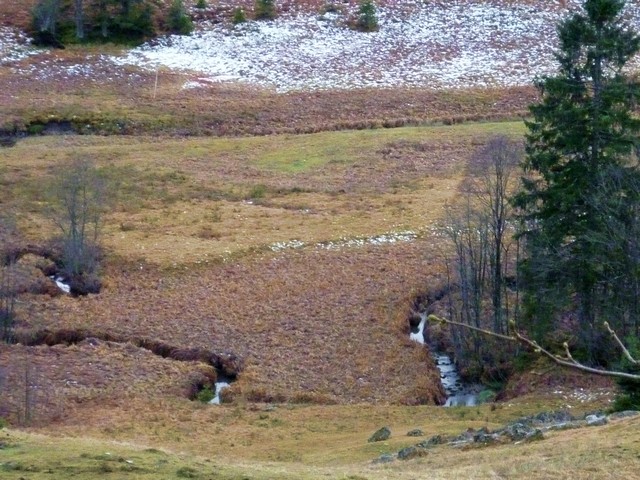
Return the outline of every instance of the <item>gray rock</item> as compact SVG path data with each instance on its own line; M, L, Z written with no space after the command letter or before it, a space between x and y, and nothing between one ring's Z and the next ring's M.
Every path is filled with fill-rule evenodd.
M375 464L379 464L390 463L396 460L396 456L392 454L383 454L372 462Z
M505 436L511 441L517 441L524 440L528 435L532 433L532 427L523 423L514 423L507 426L503 429L495 433L500 436Z
M444 444L448 442L448 440L445 436L441 435L435 435L426 440L423 441L415 445L418 447L423 448L429 448L433 446L438 445Z
M424 432L422 430L418 429L416 429L409 431L407 434L407 436L412 437L419 437L424 436Z
M569 422L576 419L566 410L559 410L561 411L544 412L531 416L520 418L510 423L510 425L519 424L530 427L532 426L549 425Z
M607 418L603 415L601 416L593 414L591 415L587 415L585 418L588 427L589 426L601 426L607 424L608 422Z
M585 425L584 422L576 421L571 421L569 422L560 423L547 426L544 427L544 431L556 431L574 429L583 427Z
M627 411L615 412L608 416L608 420L613 420L623 418L633 417L639 415L640 413L639 411L631 410L625 410Z
M497 436L491 434L489 430L483 427L475 432L473 436L473 442L482 444L487 445L495 443L497 440Z
M535 441L542 440L544 439L544 435L542 431L539 429L535 429L534 431L529 433L525 438L524 441L527 442L531 442Z
M426 449L414 446L410 446L405 448L404 448L398 452L398 459L403 460L407 460L420 457L427 455L427 451Z
M384 441L390 438L391 434L390 428L386 427L382 427L371 436L368 440L369 443L374 442Z
M472 442L473 438L476 433L476 431L472 428L468 428L467 430L458 436L453 439L452 441L457 443L464 442Z

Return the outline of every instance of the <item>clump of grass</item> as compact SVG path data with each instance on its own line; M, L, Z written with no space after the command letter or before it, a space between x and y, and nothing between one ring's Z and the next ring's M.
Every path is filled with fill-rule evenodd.
M197 235L200 238L204 240L217 240L222 237L222 233L218 231L213 229L210 225L203 225Z
M250 199L263 199L266 195L268 190L266 186L262 184L259 184L252 187L248 195L249 200Z
M187 478L191 479L198 478L199 476L199 472L195 469L194 468L185 466L185 467L178 468L176 472L176 476L179 478Z

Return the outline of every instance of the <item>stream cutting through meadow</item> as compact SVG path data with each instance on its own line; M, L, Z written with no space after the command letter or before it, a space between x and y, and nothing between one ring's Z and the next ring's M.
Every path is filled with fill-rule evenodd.
M447 398L444 407L461 406L475 406L478 402L478 394L482 390L482 386L478 384L471 384L463 382L453 359L447 354L436 350L432 345L428 345L425 338L425 329L427 321L427 313L420 313L421 320L417 327L412 327L410 334L410 339L424 345L429 346L431 354L440 373L441 383L447 395Z

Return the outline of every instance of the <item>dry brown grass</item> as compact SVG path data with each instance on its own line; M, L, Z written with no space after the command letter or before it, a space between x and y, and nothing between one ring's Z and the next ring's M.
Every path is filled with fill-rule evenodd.
M22 311L26 329L85 329L162 341L180 348L196 347L239 355L248 366L231 391L237 398L334 402L430 403L441 399L435 369L423 350L408 340L407 309L416 293L442 280L441 240L432 230L442 216L445 203L452 200L470 152L498 130L519 135L522 125L505 123L360 132L321 133L316 135L219 139L126 138L114 146L108 137L48 137L27 139L6 152L4 178L11 187L7 203L27 213L19 222L32 241L40 241L51 229L40 194L57 164L77 154L93 158L124 191L104 227L104 243L108 248L104 291L84 299L32 297ZM422 234L414 243L381 246L347 247L331 250L315 247L315 243L410 229ZM296 239L309 245L301 250L271 251L267 246ZM245 201L253 191L259 193L252 203Z
M0 345L0 367L2 387L0 391L0 416L13 423L24 426L43 426L67 421L80 406L107 404L117 399L121 401L153 396L159 391L168 396L185 397L191 396L196 385L209 383L215 379L215 370L203 364L168 360L130 344L120 344L90 339L75 345L67 346L59 345L53 346L27 347L20 345Z

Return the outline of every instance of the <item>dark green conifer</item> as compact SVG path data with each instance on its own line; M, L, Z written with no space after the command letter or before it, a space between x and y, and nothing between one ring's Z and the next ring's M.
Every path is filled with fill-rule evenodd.
M640 252L638 216L640 209L640 177L637 154L640 143L640 122L634 112L640 93L640 85L623 68L640 49L640 38L623 19L624 0L585 0L582 12L573 14L559 25L558 74L541 78L536 84L542 101L530 107L533 119L527 123L527 155L524 165L527 175L514 202L521 208L527 257L523 265L525 315L541 333L556 325L562 316L571 311L576 312L583 346L592 354L600 344L595 332L604 319L624 333L632 325L638 329L638 307Z

